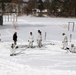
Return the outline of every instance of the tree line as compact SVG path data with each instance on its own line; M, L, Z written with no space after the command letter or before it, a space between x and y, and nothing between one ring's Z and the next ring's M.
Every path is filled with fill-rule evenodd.
M0 0L0 13L2 11L3 14L7 13L5 12L9 13L7 12L12 13L14 12L20 14L25 14L29 15L29 14L33 15L38 14L38 16L43 16L43 14L45 14L49 16L64 17L76 17L76 0L27 0L29 1L21 0ZM46 12L42 12L45 10L48 10Z

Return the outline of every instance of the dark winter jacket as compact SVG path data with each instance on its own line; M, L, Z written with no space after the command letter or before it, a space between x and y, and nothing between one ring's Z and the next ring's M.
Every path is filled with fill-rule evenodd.
M17 35L16 31L13 35L13 40L16 41L17 41Z

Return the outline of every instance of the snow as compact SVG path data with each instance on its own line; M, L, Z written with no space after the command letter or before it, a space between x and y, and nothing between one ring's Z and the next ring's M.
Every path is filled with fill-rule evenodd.
M62 33L64 32L66 33L68 37L69 43L68 47L70 47L70 44L73 43L74 43L76 47L76 27L75 25L75 30L72 32L70 27L70 31L68 31L68 22L76 22L76 19L74 18L52 18L46 17L48 18L42 18L30 16L24 16L18 17L17 26L16 24L16 29L14 29L14 25L13 27L11 20L10 22L6 21L5 20L5 15L4 17L4 25L2 26L0 26L0 31L1 37L0 35L1 40L0 45L0 74L3 75L76 75L76 54L74 53L68 52L70 51L64 50L62 48ZM13 42L12 37L13 34L16 30L18 34L18 43L16 43L20 46L28 45L28 41L29 33L30 32L32 31L34 36L34 46L37 46L36 40L37 38L37 31L39 28L42 32L43 40L43 45L45 45L41 48L35 47L37 48L25 48L27 47L16 49L17 56L10 56L10 52L11 48L10 47ZM70 40L70 34L72 34L72 39L70 43ZM46 36L46 41L45 38L45 32L47 33Z

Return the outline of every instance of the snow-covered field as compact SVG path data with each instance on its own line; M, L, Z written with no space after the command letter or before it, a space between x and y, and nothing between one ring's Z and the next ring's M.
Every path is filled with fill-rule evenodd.
M70 47L70 44L73 43L74 43L76 47L76 24L75 25L74 31L72 33L72 24L70 25L70 29L68 32L68 22L74 22L76 23L76 19L74 18L48 18L50 17L44 18L25 16L18 17L18 21L16 26L16 29L14 29L14 25L13 27L11 20L10 22L5 21L5 15L4 17L4 25L2 26L0 26L0 31L1 37L0 35L1 40L0 45L0 75L76 75L76 54L74 53L70 53L69 51L61 49L62 45L62 33L65 32L68 37L69 43L68 47ZM43 45L45 45L41 48L27 48L26 50L26 47L21 48L17 49L16 50L17 55L12 57L10 55L10 47L13 42L12 37L14 32L17 31L18 35L18 45L22 46L27 45L28 45L28 42L29 32L33 32L34 38L34 46L37 46L36 39L37 41L37 30L39 30L39 28L42 32L43 40ZM72 39L70 43L70 40L70 34L72 34ZM45 38L45 31L46 33L46 41ZM51 43L53 44L55 45L51 45Z

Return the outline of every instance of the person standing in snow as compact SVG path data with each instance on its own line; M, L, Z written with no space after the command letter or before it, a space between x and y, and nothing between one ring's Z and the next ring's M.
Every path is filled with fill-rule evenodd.
M38 30L38 34L37 41L38 47L41 47L42 45L42 34L40 30Z
M28 40L29 44L29 48L33 48L33 43L34 41L32 32L30 32L30 35Z
M63 35L63 42L62 40L63 45L62 49L65 49L66 51L68 43L68 39L66 35L64 34L66 33L61 34Z
M16 31L13 35L13 39L15 46L17 43L17 33Z

